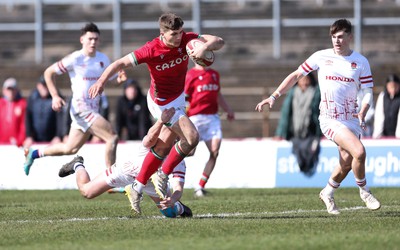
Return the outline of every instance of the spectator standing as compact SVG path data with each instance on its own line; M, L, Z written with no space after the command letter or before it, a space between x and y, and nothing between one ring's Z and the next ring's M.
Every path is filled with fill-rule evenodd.
M398 76L394 74L387 76L385 88L379 95L377 99L375 113L374 123L373 138L389 137L393 137L400 138L400 80Z
M17 80L14 78L9 78L4 81L2 91L2 96L0 99L0 143L10 144L15 145L19 147L22 146L25 139L25 116L27 103L25 98L22 97L18 88L17 84Z
M35 142L47 142L56 143L61 141L63 136L63 125L64 124L60 123L61 119L61 113L56 112L52 108L52 98L50 94L43 76L41 76L36 84L35 88L32 92L28 99L28 102L26 114L26 138L24 142L24 147L27 148L31 146Z
M188 71L186 76L185 89L186 100L189 104L187 112L190 119L196 127L199 133L200 141L204 141L210 154L197 187L195 189L195 197L202 197L206 194L205 187L216 164L217 159L222 140L222 132L220 119L218 111L220 105L227 114L228 121L234 120L234 113L221 94L220 75L216 70L195 64L195 66ZM194 154L194 149L190 154Z
M274 138L280 140L282 139L292 141L293 146L292 151L295 155L300 169L305 175L310 176L314 174L318 161L320 148L319 144L322 133L320 129L318 117L319 117L319 104L321 99L320 90L313 74L308 74L299 80L295 86L291 89L290 89L285 98L281 110L281 115Z
M116 131L120 139L131 140L142 140L151 126L152 126L152 122L150 116L150 112L148 111L147 102L146 96L143 94L138 82L133 79L129 78L124 84L123 96L119 97L117 102L116 117Z

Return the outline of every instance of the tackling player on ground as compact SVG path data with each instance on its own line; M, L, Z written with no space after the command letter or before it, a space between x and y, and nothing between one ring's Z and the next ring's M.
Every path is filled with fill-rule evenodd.
M142 165L144 157L155 144L159 141L158 137L163 127L164 123L169 121L176 111L172 108L170 109L165 109L162 114L160 119L150 128L147 134L143 139L137 157L134 162L126 162L125 164L119 165L116 163L110 168L101 173L91 180L85 168L83 157L79 156L75 157L72 161L66 164L60 169L59 176L65 177L76 172L76 182L79 190L82 196L88 199L94 198L112 188L123 187L133 183ZM179 215L182 217L191 217L192 213L190 209L179 201L182 195L184 186L186 167L183 160L173 169L173 176L172 185L173 193L169 194L167 198L163 200L158 197L152 184L148 183L144 188L144 192L150 196L160 210L161 213L167 217L176 217ZM131 204L132 210L135 214L141 214L141 209L137 210L138 205L132 203L133 202L130 198L130 189L127 189L127 195Z
M289 90L299 79L313 71L318 69L318 80L321 93L320 114L319 118L321 130L326 137L337 144L339 153L339 164L332 173L327 185L320 193L319 197L325 204L329 214L340 214L334 200L334 192L352 169L356 183L359 187L360 196L370 210L380 209L380 202L373 196L368 187L365 175L365 167L366 151L360 139L362 132L365 127L365 116L373 100L372 92L373 80L368 60L360 54L350 49L350 44L353 38L351 23L345 19L339 19L331 25L330 32L333 48L317 51L312 55L295 71L288 75L270 97L257 104L255 110L261 112L265 104L269 104L270 108L281 95ZM357 114L357 94L360 89L363 93L362 106Z

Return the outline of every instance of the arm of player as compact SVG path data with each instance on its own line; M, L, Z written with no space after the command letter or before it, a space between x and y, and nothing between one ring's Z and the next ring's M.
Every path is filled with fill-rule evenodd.
M233 110L230 107L221 93L220 91L218 94L218 102L221 107L222 107L225 112L227 112L227 118L230 122L231 121L235 119Z
M191 55L194 58L204 58L206 50L211 51L212 51L221 49L224 45L225 43L223 39L217 36L211 35L201 35L200 40L202 40L204 42L203 46L199 46L195 48L194 49Z
M60 97L59 92L57 88L54 79L55 74L56 76L55 68L54 64L53 64L45 70L44 75L45 81L48 88L49 92L52 97L52 109L55 111L60 111L65 104L65 103L64 99Z
M166 198L161 201L160 202L161 209L165 209L169 207L173 207L176 202L182 197L184 185L184 182L176 181L175 181L172 188L173 192L173 194L169 197Z
M143 146L147 148L149 148L153 147L156 143L164 124L165 123L169 121L173 116L175 113L175 108L171 107L173 108L165 109L162 113L161 118L155 122L155 123L149 130L147 134L143 139Z
M361 107L359 112L360 113L352 115L355 117L358 117L360 124L361 128L365 130L366 129L365 118L366 115L369 109L372 104L373 93L372 88L365 88L361 90L363 94L363 95L361 103Z
M129 66L133 66L129 58L129 54L125 56L115 61L108 66L104 71L98 80L90 87L88 92L90 98L94 98L102 93L104 89L104 87L109 78L116 74L117 72L121 72L118 76L118 78L124 79L121 73L123 69L128 67Z
M262 112L264 104L268 104L271 109L277 98L278 98L283 94L287 92L288 90L294 86L296 82L304 76L302 72L298 68L297 70L288 75L282 82L278 87L274 93L269 97L257 104L255 110L259 111L257 112Z

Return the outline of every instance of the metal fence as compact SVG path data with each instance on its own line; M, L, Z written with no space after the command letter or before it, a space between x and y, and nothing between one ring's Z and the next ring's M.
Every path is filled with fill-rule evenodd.
M272 32L273 58L278 59L281 57L281 43L282 29L286 27L306 27L329 26L336 18L282 18L281 11L281 4L284 0L0 0L0 5L4 6L11 11L15 6L24 4L34 6L34 20L31 22L6 22L0 23L0 32L7 32L34 31L35 61L38 65L43 62L43 34L45 31L64 30L76 30L77 25L81 27L82 23L72 22L45 22L43 19L43 7L46 5L81 5L85 8L90 8L91 5L100 4L104 4L112 6L112 20L105 22L99 22L103 30L110 30L113 34L113 59L121 57L121 33L125 30L157 29L157 23L144 21L122 21L121 14L121 8L125 4L157 3L163 8L167 8L171 4L178 3L191 5L192 12L190 20L186 20L186 25L190 27L195 31L200 33L203 28L225 28L229 29L242 28L260 28L267 27L272 28ZM254 2L267 2L272 4L272 18L244 19L228 19L214 20L201 18L201 8L204 3L217 2L235 3L239 5L245 5ZM358 51L362 51L362 26L400 25L400 17L362 17L362 4L366 1L354 0L352 6L354 16L348 17L354 25L355 35L354 48ZM323 5L326 0L316 0L314 5ZM400 0L395 0L396 4L400 4ZM296 2L293 0L285 0L287 1Z

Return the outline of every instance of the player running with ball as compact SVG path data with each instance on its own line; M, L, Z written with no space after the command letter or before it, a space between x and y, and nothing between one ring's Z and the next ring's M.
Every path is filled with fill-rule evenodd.
M204 58L205 50L217 50L223 47L224 41L219 37L211 35L201 35L191 32L186 33L183 29L184 21L173 13L162 14L159 20L160 36L147 43L134 51L112 63L104 72L96 84L89 89L89 94L93 98L101 94L108 78L120 70L129 67L134 67L144 63L148 66L151 78L150 90L147 96L149 109L154 118L159 119L163 110L171 107L175 107L175 114L166 125L169 129L161 131L159 144L158 142L145 157L142 168L130 190L132 200L138 201L141 197L142 191L148 180L157 170L162 163L162 170L152 177L157 193L164 199L168 177L177 164L183 160L197 145L199 141L199 135L194 125L185 114L185 101L184 88L186 72L188 67L189 57L186 51L186 45L191 39L200 38L205 42L204 46L199 46L192 52L191 57L196 58ZM172 147L178 135L180 140Z

